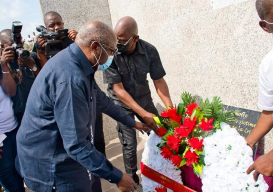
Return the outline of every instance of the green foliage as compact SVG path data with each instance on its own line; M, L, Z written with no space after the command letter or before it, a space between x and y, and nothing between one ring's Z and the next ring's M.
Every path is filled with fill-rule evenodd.
M200 109L202 110L203 114L204 117L208 117L212 116L212 112L211 105L208 99L204 100L206 101L204 103L202 98L200 101Z
M196 100L196 98L195 97L191 97L193 96L188 92L183 92L181 96L181 98L183 102L185 105L189 105L191 102L195 102Z
M213 100L211 104L212 113L212 117L213 115L214 117L222 113L222 111L223 105L221 100L220 97L213 97Z

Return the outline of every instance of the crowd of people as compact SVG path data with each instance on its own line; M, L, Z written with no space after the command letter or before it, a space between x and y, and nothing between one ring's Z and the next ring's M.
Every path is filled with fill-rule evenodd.
M88 21L77 31L68 29L67 36L61 36L58 40L62 42L62 50L54 55L48 56L46 48L47 41L44 37L36 38L32 51L27 59L22 59L13 48L12 29L5 29L0 32L1 52L0 77L0 183L4 190L10 192L18 192L25 191L24 183L31 190L39 192L66 191L97 192L102 191L100 178L104 178L111 183L115 183L121 191L134 191L141 185L137 173L137 146L136 131L149 134L151 130L156 131L157 127L153 119L158 113L152 99L147 77L149 73L158 95L166 107L173 106L168 87L164 78L166 74L157 49L149 43L139 38L137 22L131 17L127 16L120 19L113 30L103 22L97 21ZM252 147L272 128L273 123L272 116L273 107L272 54L271 50L262 62L260 69L260 77L259 106L264 110L255 128L246 139L247 143ZM117 131L122 148L125 170L125 174L108 162L106 155L103 129L102 112L117 121ZM257 0L256 5L258 13L261 19L260 26L269 33L273 32L272 14L273 6L270 0ZM261 157L249 168L248 173L255 170L254 175L255 179L261 174L268 176L273 176L272 159L272 151ZM54 32L64 29L64 23L61 16L53 10L44 14L44 24L47 31ZM104 83L108 84L107 96L96 83L94 76L98 70L103 71ZM140 121L135 121L135 116Z

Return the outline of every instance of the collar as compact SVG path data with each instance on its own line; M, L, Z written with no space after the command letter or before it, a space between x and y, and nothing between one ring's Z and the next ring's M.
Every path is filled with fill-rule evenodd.
M89 76L92 73L94 73L94 71L90 63L85 55L80 48L76 43L71 43L73 44L69 45L69 48L78 60L85 75L85 76Z

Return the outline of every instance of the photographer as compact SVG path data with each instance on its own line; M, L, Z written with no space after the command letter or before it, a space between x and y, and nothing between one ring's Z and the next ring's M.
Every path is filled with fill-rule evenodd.
M44 16L44 22L46 30L50 32L58 32L58 30L64 29L64 21L63 23L62 18L59 13L52 11L48 11ZM44 38L38 38L36 43L35 44L33 51L36 52L39 59L42 67L44 66L44 65L48 60L48 58L46 56L45 51L44 49L47 42L48 41ZM74 42L76 37L77 33L78 32L73 29L72 29L68 31L68 36L61 37L60 39L63 43L63 49L67 47L72 43Z
M28 58L24 59L17 55L15 50L13 49L14 43L12 39L12 32L10 29L6 29L0 32L1 49L2 49L1 63L3 74L10 73L13 78L9 81L14 81L17 86L16 94L11 98L13 102L13 109L19 125L20 125L23 115L25 108L28 95L35 78L38 74L40 70L40 64L38 59L36 53L28 53L30 54ZM11 60L10 56L13 56ZM6 86L4 83L2 86Z

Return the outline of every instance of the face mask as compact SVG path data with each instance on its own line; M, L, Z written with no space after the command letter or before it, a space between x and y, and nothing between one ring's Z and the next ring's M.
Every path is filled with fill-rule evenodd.
M114 56L108 56L108 60L106 61L107 62L101 65L99 65L98 70L103 71L110 67L110 66L112 63Z
M118 52L121 53L126 53L128 50L130 40L135 36L132 36L125 44L121 43L117 43Z

